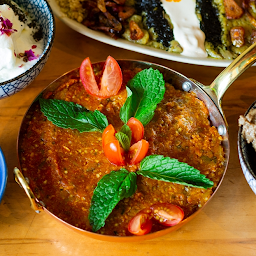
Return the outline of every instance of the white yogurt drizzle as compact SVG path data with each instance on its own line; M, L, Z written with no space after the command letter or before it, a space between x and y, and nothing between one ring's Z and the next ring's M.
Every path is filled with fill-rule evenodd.
M163 7L170 18L173 25L173 31L175 40L179 42L179 43L183 49L182 55L192 57L207 57L207 53L204 46L205 34L201 31L200 26L199 20L197 18L195 13L195 9L196 5L195 0L182 0L178 2L171 1L161 0Z

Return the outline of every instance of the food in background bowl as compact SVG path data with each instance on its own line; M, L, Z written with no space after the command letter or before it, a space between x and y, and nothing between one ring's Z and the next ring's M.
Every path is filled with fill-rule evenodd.
M239 121L239 126L242 126L242 134L243 138L248 142L246 143L251 143L256 153L256 108L251 108L249 112L247 113L245 117L244 116L240 116Z
M94 64L92 70L88 59L84 61L81 67L67 74L55 84L55 87L45 91L31 107L25 117L20 132L18 149L21 169L36 197L50 212L62 220L82 230L91 231L110 236L130 236L134 234L141 235L162 230L180 223L201 209L211 197L223 176L226 166L226 161L222 144L222 139L217 130L209 121L209 112L203 101L199 100L194 92L187 92L176 89L168 82L164 82L162 74L156 69L135 67L122 65L122 74L114 61L108 58L106 64L102 63ZM119 92L112 95L113 90L109 86L109 81L114 81L119 88L120 75L124 78ZM130 120L133 117L137 119L135 133ZM97 88L101 77L101 89Z
M43 36L42 29L32 17L15 3L11 1L5 0L5 4L0 4L0 83L11 79L23 73L34 65L39 57L43 51Z
M238 123L239 123L238 142L238 150L240 163L245 177L249 185L254 193L256 194L256 101L247 110L244 116L240 116Z
M100 31L114 38L124 38L134 43L154 47L172 53L177 53L186 56L200 58L204 58L208 57L218 59L234 59L253 43L255 42L255 34L256 14L255 1L215 0L183 0L179 1L157 0L124 0L112 1L100 0L96 1L90 0L55 0L60 7L62 12L72 19L77 21L91 29Z
M51 10L48 4L45 0L40 1L34 0L18 0L14 2L9 0L1 0L0 5L2 10L0 16L0 98L8 97L21 90L33 81L41 71L45 64L49 56L51 48L53 43L55 30L54 25L54 18Z

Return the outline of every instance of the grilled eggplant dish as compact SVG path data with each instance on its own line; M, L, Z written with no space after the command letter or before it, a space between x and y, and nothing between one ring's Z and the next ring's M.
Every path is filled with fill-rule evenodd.
M173 1L167 0L56 0L62 11L70 18L75 20L91 29L101 31L116 39L120 38L124 38L135 43L151 46L157 48L162 49L168 52L181 54L185 56L196 57L209 57L217 59L234 59L253 43L256 41L256 7L255 0L177 0Z

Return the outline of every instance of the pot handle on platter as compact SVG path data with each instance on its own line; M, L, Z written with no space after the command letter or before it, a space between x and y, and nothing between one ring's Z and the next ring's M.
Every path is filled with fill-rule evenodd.
M246 70L253 65L256 61L256 43L255 43L252 45L241 54L226 68L219 74L211 84L210 86L206 86L204 87L208 92L208 93L216 95L214 100L222 113L221 104L221 100L224 94L231 84Z
M29 199L31 204L31 208L37 213L40 213L43 209L42 205L39 203L38 203L34 194L30 188L26 180L20 170L16 167L15 166L14 171L15 181L23 188L27 195Z

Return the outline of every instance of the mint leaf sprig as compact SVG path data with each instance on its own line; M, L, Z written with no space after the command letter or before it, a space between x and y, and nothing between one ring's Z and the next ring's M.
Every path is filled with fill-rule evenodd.
M142 160L140 164L140 168L137 172L137 174L153 179L158 180L169 182L177 183L178 184L206 189L211 187L215 184L210 180L198 170L184 162L180 162L176 159L162 156L163 155L151 155L146 157Z
M113 171L106 175L98 182L97 186L94 191L93 197L92 197L90 210L89 215L89 220L91 225L94 232L98 230L105 225L105 221L120 200L127 198L133 195L137 188L136 182L137 178L136 174L133 172L129 172L125 169L121 169L118 171Z
M126 152L129 151L130 146L131 144L132 132L130 128L127 124L124 124L120 130L120 131L115 134L115 136L120 143L122 147Z
M46 117L50 121L57 126L63 128L77 129L80 132L89 132L96 131L103 132L108 125L108 121L105 115L100 112L99 110L91 111L78 104L72 102L68 102L63 100L38 98L40 104L41 110Z
M132 172L129 173L126 169L121 169L118 171L113 171L102 178L98 183L93 195L89 215L89 220L92 227L93 231L97 231L105 225L105 221L117 204L120 201L124 198L128 198L134 194L137 188L136 183L137 175L141 175L148 178L179 184L206 189L211 187L215 184L198 170L187 164L171 158L160 155L150 155L143 159L140 164L139 169L136 173Z
M130 118L133 117L137 118L144 126L151 120L154 115L154 112L156 108L158 103L163 99L165 91L165 82L162 75L159 70L155 70L152 68L148 68L150 69L145 69L136 74L128 83L126 87L127 91L127 97L126 101L122 107L120 111L120 117L123 122L127 123Z

